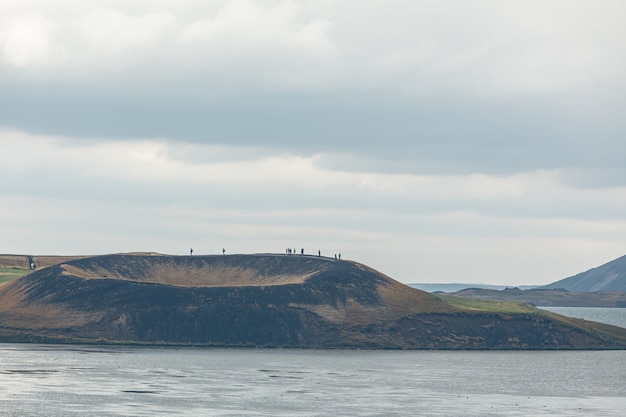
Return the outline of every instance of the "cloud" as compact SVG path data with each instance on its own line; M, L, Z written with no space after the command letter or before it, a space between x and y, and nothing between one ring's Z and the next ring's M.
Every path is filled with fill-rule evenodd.
M245 84L263 88L268 83L277 86L292 76L291 84L297 80L292 71L306 72L309 66L316 66L316 61L334 54L334 46L331 37L333 22L303 13L303 7L294 1L254 2L243 0L233 0L204 5L196 2L183 2L176 8L165 7L156 12L150 3L132 5L109 2L111 7L96 7L67 2L54 11L37 2L21 7L9 8L0 14L4 28L0 33L0 46L8 69L30 68L32 76L37 80L44 72L48 80L66 82L70 74L81 84L97 77L104 83L120 83L126 87L145 82L145 71L150 74L149 83L179 84L180 77L203 78L209 73L215 86L228 83L231 87L251 78L252 83Z
M268 46L273 47L283 47L299 54L303 49L324 52L334 50L329 34L332 26L331 22L322 20L302 21L298 20L296 3L283 1L266 8L255 2L237 0L229 3L212 18L194 21L181 30L179 35L180 41L203 46L212 45L225 49L235 49L234 53L240 53L248 49Z
M304 157L287 153L251 153L241 156L237 150L198 144L191 145L161 140L84 142L60 137L36 136L6 130L0 136L0 142L5 150L0 156L0 176L12 179L3 183L0 193L5 204L6 225L34 223L48 231L42 234L63 234L65 228L108 234L118 231L121 236L132 235L135 242L147 244L154 234L170 250L183 238L215 233L222 240L257 251L278 250L302 239L315 246L351 248L362 256L371 256L398 274L407 267L408 259L393 267L390 259L382 260L391 251L418 251L430 241L438 248L466 241L483 241L482 257L494 249L493 242L502 241L513 247L522 247L513 240L560 240L568 245L587 239L605 248L620 241L626 226L622 216L626 205L624 188L575 188L563 181L563 173L557 170L527 172L508 176L477 175L418 175L330 170L319 164L322 155ZM389 247L379 255L372 254L373 248L383 244ZM102 250L116 250L114 238ZM193 162L186 161L191 149L195 155ZM280 249L264 247L270 241ZM25 211L14 210L24 204ZM248 243L243 237L247 229Z
M108 61L123 58L133 58L127 55L140 53L148 49L153 53L157 53L168 31L174 24L174 17L166 13L155 13L132 16L118 10L101 8L96 10L81 18L76 24L81 45L81 51L87 52L88 56L97 62L104 60Z
M3 227L25 251L36 240L44 250L74 251L72 242L85 241L94 251L121 250L117 236L123 236L128 249L143 250L150 242L166 251L189 245L188 240L212 240L248 251L280 250L309 236L309 244L329 251L355 249L355 258L381 263L383 271L407 277L407 271L421 270L434 278L447 273L476 277L493 256L500 259L489 272L493 278L510 271L506 264L520 259L556 271L541 254L557 250L561 265L570 257L581 263L601 254L622 252L625 173L626 29L621 18L626 11L623 1L555 0L514 3L491 0L477 1L350 0L338 2L277 0L81 1L5 0L0 9L0 175L12 180L1 184ZM61 242L53 236L65 233L72 237Z
M581 94L614 88L617 83L623 93L626 58L623 52L624 29L619 18L625 7L620 1L606 1L599 5L585 0L544 2L530 1L522 5L490 1L468 2L450 0L438 2L424 1L313 2L232 0L207 3L193 1L152 3L148 2L61 2L54 8L44 2L32 2L7 7L2 13L5 63L11 66L34 67L46 72L55 67L59 78L68 73L104 77L113 76L126 86L142 80L142 72L150 70L153 82L180 85L181 78L193 74L191 82L198 82L207 70L213 80L201 80L216 87L226 82L232 86L243 83L261 90L269 88L281 91L357 90L362 91L385 90L414 96L424 94L462 94L474 97L549 94Z
M587 1L513 4L498 2L345 2L239 1L210 2L132 2L60 2L53 7L45 2L17 2L1 11L3 22L21 22L0 26L0 92L11 100L0 103L0 125L28 131L82 137L155 138L226 145L274 147L309 155L328 151L350 153L362 160L375 157L379 168L388 166L407 171L494 172L553 168L560 164L618 165L616 148L623 148L626 58L622 42L626 35L618 17L625 6L613 0L596 5ZM16 29L31 35L15 36Z
M169 204L179 200L194 207L206 205L237 210L304 210L309 207L324 210L340 209L384 211L401 215L408 213L480 213L485 216L520 218L576 218L594 220L621 218L624 203L622 182L600 177L593 184L580 188L581 179L588 180L599 173L578 169L530 170L513 174L427 174L416 172L387 172L326 163L347 160L346 156L329 152L305 156L278 150L181 143L162 139L117 141L105 140L90 142L60 137L36 136L14 131L5 131L0 136L4 151L0 157L4 177L14 179L4 186L4 192L65 196L72 199L104 200L125 200L152 204L159 201ZM169 192L162 194L164 186Z
M39 14L27 14L5 17L0 17L0 61L17 68L24 68L35 65L39 65L49 59L52 54L53 45L51 45L50 39L53 35L56 28L54 23Z

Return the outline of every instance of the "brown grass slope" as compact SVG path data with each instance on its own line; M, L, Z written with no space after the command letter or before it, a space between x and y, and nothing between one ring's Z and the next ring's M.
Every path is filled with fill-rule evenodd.
M29 270L29 256L27 255L20 255L0 254L0 268L12 268ZM85 256L45 256L38 255L30 257L35 263L38 268L43 268L57 264L87 257Z
M69 260L32 273L0 287L0 341L30 341L185 344L217 346L270 346L319 348L354 347L420 349L561 349L626 348L626 330L563 319L531 309L519 312L479 311L449 302L402 284L362 264L309 256L261 255L195 256L134 255L111 255Z
M34 262L37 268L43 268L60 263L81 258L80 256L36 256L22 255L0 254L0 285L25 275L31 272L30 265L31 260Z

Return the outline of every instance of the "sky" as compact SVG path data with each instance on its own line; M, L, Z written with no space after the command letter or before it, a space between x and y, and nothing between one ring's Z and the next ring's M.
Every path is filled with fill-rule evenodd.
M362 262L402 282L461 282L509 285L546 284L598 266L626 253L626 10L624 0L298 0L80 0L0 0L0 253L76 255L147 251L180 255L234 253L284 253L287 248Z

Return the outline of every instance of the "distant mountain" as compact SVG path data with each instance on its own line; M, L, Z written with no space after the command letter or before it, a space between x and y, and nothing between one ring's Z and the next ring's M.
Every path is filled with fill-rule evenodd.
M578 274L571 277L560 280L540 288L544 289L565 289L569 291L578 292L618 291L626 292L626 255L603 265Z
M438 292L447 292L445 293L455 292L470 288L474 288L496 290L503 290L511 286L486 284L466 283L410 283L408 285L414 288L431 293ZM525 290L536 288L538 286L529 285L524 286L518 286L516 287Z

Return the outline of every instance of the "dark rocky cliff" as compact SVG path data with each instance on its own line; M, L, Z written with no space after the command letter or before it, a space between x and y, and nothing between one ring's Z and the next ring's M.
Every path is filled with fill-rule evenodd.
M432 295L406 286L372 269L358 263L307 256L264 255L198 256L124 255L109 255L73 260L40 270L0 287L0 341L33 341L165 344L188 344L214 346L261 346L327 348L339 347L427 349L557 349L626 348L626 329L561 318L538 310L522 314L472 311L453 306Z

